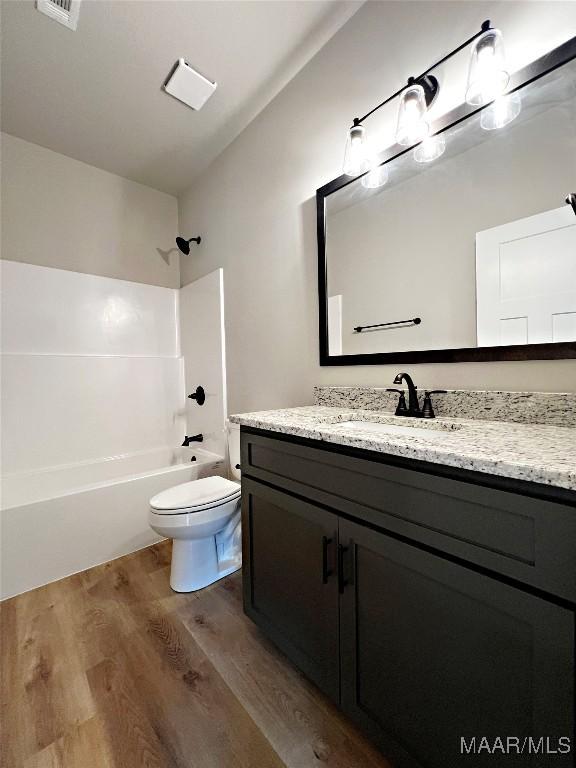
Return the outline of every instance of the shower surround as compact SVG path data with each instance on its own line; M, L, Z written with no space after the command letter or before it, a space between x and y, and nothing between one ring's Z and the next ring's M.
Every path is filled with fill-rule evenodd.
M181 299L179 290L2 260L2 501L1 522L3 551L1 597L7 597L149 545L157 539L147 525L148 497L180 482L223 471L222 437L224 425L223 373L215 375L201 347L191 345L195 334L185 330L186 345L181 346L180 303L189 322L194 315L187 298ZM218 405L201 424L207 440L193 451L180 448L181 440L203 409L186 399L186 355L195 354L194 371ZM221 274L200 289L216 316L220 308ZM211 345L219 344L223 326L214 323L204 330Z

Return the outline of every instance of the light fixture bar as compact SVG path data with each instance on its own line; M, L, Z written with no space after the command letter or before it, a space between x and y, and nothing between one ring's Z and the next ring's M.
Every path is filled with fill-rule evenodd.
M492 29L489 19L482 23L480 30L456 48L439 60L418 76L414 78L409 78L408 82L400 89L373 108L362 117L354 119L353 125L358 125L363 122L381 108L399 96L409 87L414 83L418 83L436 68L468 46L484 33Z

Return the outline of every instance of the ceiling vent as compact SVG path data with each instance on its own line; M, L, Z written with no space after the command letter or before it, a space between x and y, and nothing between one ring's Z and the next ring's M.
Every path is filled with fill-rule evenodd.
M163 88L166 92L195 110L199 110L213 93L217 87L217 83L211 81L198 72L193 68L181 57L176 63L164 84Z
M36 6L39 11L72 30L76 30L78 21L79 12L79 8L81 0L36 0Z

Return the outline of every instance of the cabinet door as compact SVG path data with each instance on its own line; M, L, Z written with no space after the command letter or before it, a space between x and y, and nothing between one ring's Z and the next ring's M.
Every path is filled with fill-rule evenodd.
M339 695L338 623L338 594L336 569L337 517L325 510L259 483L243 478L242 486L244 607L246 612L304 673L336 702Z
M425 768L497 766L573 766L573 755L545 754L558 747L558 737L573 737L574 699L574 613L521 590L370 529L345 521L340 521L340 541L343 546L346 583L341 599L341 684L342 706L379 744L395 765ZM515 755L515 741L506 743L506 737L519 737L523 755ZM475 754L462 754L475 736ZM502 754L497 737L504 739Z

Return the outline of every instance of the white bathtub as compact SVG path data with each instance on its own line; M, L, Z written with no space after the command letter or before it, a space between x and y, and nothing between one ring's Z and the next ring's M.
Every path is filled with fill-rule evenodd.
M165 448L122 456L6 476L2 480L0 522L1 541L0 600L15 595L140 549L158 541L158 536L149 528L147 520L148 502L153 495L171 486L200 477L223 473L225 469L223 458L198 448L193 450ZM196 456L196 462L189 461L192 455Z

